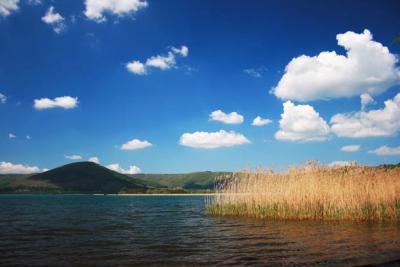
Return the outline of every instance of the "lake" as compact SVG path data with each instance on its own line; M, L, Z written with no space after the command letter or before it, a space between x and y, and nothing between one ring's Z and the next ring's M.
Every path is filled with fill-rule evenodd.
M101 196L79 195L0 195L0 266L134 266L182 266L217 265L254 266L333 265L348 266L385 263L400 264L400 224L381 224L342 222L331 223L303 221L267 221L245 218L212 217L205 214L205 196Z

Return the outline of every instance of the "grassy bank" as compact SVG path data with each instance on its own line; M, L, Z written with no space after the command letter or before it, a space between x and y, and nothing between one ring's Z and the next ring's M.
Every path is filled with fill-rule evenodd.
M276 173L271 170L246 171L236 174L233 179L226 180L218 184L216 188L217 195L209 198L207 202L207 209L210 214L217 215L240 216L248 216L271 219L316 220L349 220L372 221L400 221L400 167L392 168L375 168L359 166L331 167L314 163L309 163L303 166L294 167L284 172Z

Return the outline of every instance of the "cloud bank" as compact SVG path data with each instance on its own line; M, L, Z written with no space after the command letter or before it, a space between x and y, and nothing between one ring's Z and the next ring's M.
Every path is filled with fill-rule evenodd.
M23 174L38 173L42 171L41 169L36 166L31 166L20 164L14 164L10 162L6 162L2 161L1 163L0 161L0 173L3 174Z

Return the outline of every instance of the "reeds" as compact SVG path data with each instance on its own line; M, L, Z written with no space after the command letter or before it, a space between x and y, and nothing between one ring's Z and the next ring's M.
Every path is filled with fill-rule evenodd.
M376 168L353 165L344 167L332 167L311 162L301 166L293 167L284 172L276 173L271 170L244 171L236 174L231 179L223 179L216 187L216 195L208 198L206 205L209 213L215 215L248 216L271 219L312 220L349 220L372 221L400 221L400 168Z

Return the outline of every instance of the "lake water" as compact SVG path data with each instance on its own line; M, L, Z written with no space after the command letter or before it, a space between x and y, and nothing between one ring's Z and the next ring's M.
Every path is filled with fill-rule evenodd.
M334 223L269 221L241 218L211 217L205 214L203 196L98 196L58 195L54 196L0 195L0 266L9 266L161 266L233 265L238 266L252 265L269 266L317 265L356 266L370 264L390 263L394 265L400 264L400 224Z

